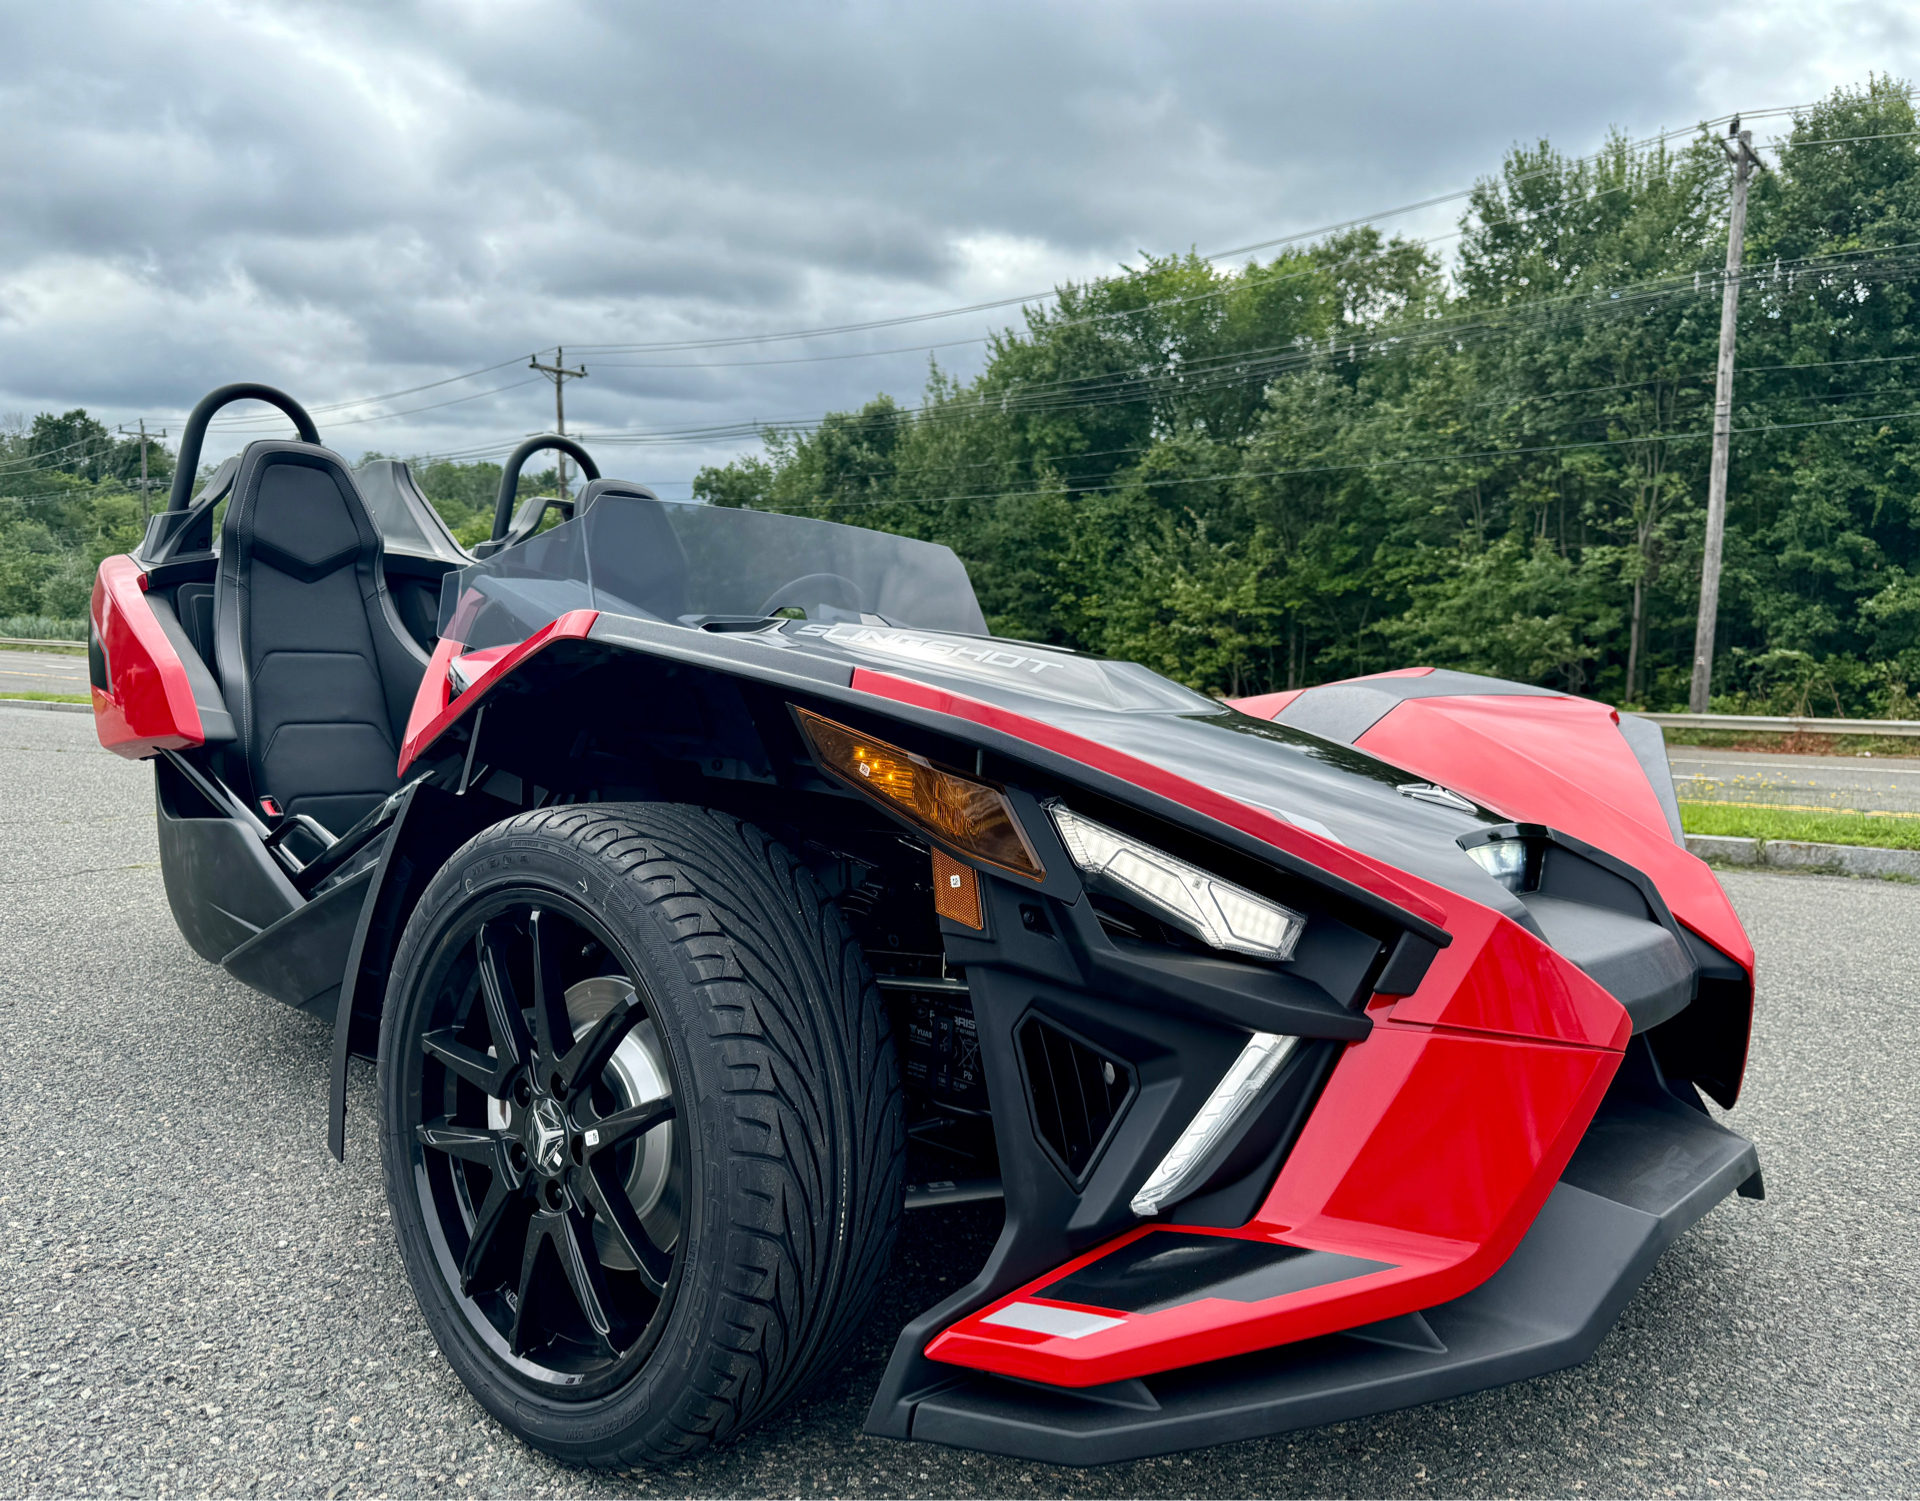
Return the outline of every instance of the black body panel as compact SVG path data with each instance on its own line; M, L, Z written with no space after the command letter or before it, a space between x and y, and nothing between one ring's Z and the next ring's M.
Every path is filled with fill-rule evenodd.
M1155 1313L1208 1298L1253 1302L1389 1269L1389 1263L1277 1243L1211 1236L1173 1230L1151 1232L1044 1288L1048 1299L1126 1313Z
M1467 673L1443 669L1417 676L1373 678L1306 689L1275 717L1276 722L1349 746L1400 703L1412 699L1469 695L1525 696L1558 696L1555 691Z
M217 965L230 953L302 906L301 896L254 829L209 802L169 759L156 759L157 830L164 886L178 927L195 952Z
M222 960L223 969L249 986L285 1003L329 1019L333 1018L348 952L357 928L374 869L369 867L336 884L241 945Z
M388 964L407 917L422 891L457 848L480 831L517 810L481 792L457 796L418 781L400 790L391 829L366 884L342 970L334 1016L334 1052L329 1120L329 1147L336 1159L344 1156L347 1061L351 1054L374 1057L381 1007L384 1002Z

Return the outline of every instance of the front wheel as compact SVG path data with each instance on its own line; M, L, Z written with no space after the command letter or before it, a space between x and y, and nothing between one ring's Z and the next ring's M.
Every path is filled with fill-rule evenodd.
M581 805L529 813L488 829L457 852L422 895L395 955L378 1048L383 1166L403 1262L443 1354L484 1407L531 1444L564 1459L608 1468L670 1462L767 1416L832 1364L871 1307L897 1231L905 1138L895 1049L875 984L839 912L787 850L750 825L708 810L663 805Z

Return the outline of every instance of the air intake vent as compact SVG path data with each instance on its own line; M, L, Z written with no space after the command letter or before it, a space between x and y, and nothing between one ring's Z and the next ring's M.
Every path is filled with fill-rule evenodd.
M1036 1131L1076 1187L1082 1184L1134 1089L1133 1073L1124 1061L1109 1056L1038 1016L1029 1017L1022 1025L1019 1038Z

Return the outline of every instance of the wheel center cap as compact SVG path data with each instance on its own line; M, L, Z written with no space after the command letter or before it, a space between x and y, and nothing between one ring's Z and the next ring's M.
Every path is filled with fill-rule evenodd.
M545 1095L535 1098L528 1112L528 1142L529 1153L538 1171L551 1177L561 1172L566 1163L567 1128L560 1107L554 1099Z

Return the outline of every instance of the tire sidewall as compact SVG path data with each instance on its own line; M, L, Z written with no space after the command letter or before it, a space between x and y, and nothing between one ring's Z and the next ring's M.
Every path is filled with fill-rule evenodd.
M713 1284L728 1228L724 1122L712 1107L722 1094L722 1058L706 1041L705 1006L674 956L673 933L659 902L646 902L633 881L612 878L598 858L522 817L494 826L457 851L431 882L411 915L393 959L380 1032L378 1078L382 1161L402 1260L436 1341L463 1382L489 1411L533 1444L561 1458L604 1464L651 1428L684 1444L686 1427L669 1422L676 1404L690 1389L713 1333L709 1325L725 1301ZM589 910L613 939L630 974L644 981L675 1079L688 1173L675 1278L663 1326L644 1365L622 1387L597 1398L569 1401L539 1393L509 1371L474 1333L442 1274L414 1184L407 1095L413 1088L422 1015L434 997L422 981L432 973L446 934L464 912L511 889L548 893Z

